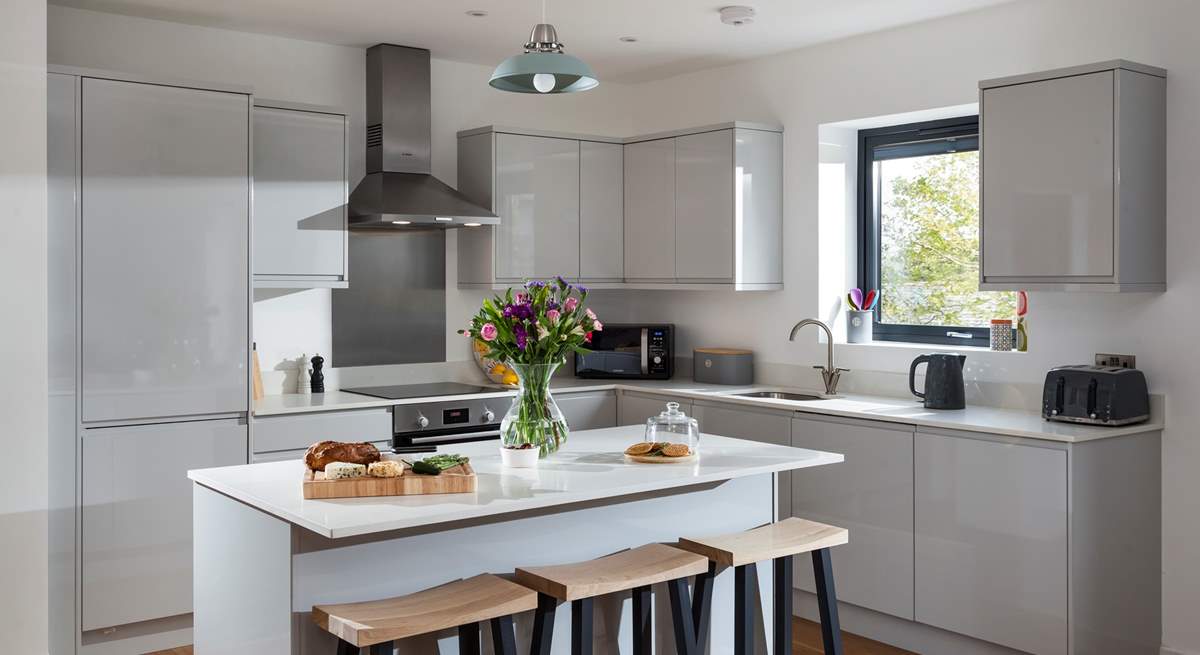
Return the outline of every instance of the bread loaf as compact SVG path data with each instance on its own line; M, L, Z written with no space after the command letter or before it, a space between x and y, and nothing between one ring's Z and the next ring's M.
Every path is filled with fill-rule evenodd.
M305 462L309 469L316 471L324 471L327 464L339 462L367 465L380 460L380 454L377 448L371 443L348 443L332 441L321 441L309 447L305 454Z

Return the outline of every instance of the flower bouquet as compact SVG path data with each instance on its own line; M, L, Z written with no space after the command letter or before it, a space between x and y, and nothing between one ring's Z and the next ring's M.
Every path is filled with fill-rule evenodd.
M594 312L583 304L588 292L585 287L571 284L560 277L550 282L535 280L525 283L523 291L507 290L504 295L484 300L481 309L471 320L469 327L458 332L483 342L488 350L486 356L503 362L516 374L520 388L501 424L502 446L509 449L537 449L540 457L553 453L565 443L569 432L566 421L549 391L551 377L569 353L586 353L594 331L604 329Z

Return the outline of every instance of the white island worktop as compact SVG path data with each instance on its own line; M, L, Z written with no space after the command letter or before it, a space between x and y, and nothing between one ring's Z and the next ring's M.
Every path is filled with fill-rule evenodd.
M334 639L314 626L309 614L313 605L377 599L409 593L486 572L504 574L519 566L537 566L586 560L642 544L745 530L779 519L778 494L780 473L842 462L842 455L703 434L698 461L674 464L626 463L621 451L642 437L641 429L628 427L573 432L563 450L541 461L537 469L501 468L496 442L456 445L453 450L468 455L479 478L475 493L422 496L311 500L302 498L303 464L296 460L190 471L194 502L194 637L197 652L213 655L251 652L310 655L334 652ZM624 651L631 644L628 594L597 600L596 652ZM456 639L449 632L399 642L399 654L457 653ZM725 652L732 646L733 628L729 612L713 614L710 652ZM570 612L557 613L553 653L569 652ZM721 572L714 583L714 606L732 607L732 573ZM763 635L770 634L770 567L762 567L758 575L764 611ZM674 652L671 630L657 630L657 652ZM519 645L525 643L530 617L518 616ZM654 601L664 613L665 592Z
M650 465L625 462L621 450L642 438L637 428L620 427L571 433L566 448L541 462L537 469L507 469L501 466L495 441L460 444L446 450L468 455L478 478L476 493L352 499L305 500L300 493L304 467L300 460L193 470L187 476L198 484L330 539L436 524L631 495L840 462L845 458L839 454L771 445L712 435L701 435L701 458L690 464Z

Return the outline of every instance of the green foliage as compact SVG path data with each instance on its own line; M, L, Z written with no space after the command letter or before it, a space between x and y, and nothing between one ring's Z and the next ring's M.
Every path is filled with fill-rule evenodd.
M993 318L1009 318L1016 314L1016 294L1008 292L979 292L979 215L978 200L979 166L978 151L949 154L880 162L876 177L882 181L883 213L881 224L881 301L883 322L893 324L983 327Z
M469 327L457 332L482 341L488 348L487 357L511 364L549 364L563 361L566 355L573 352L587 353L586 344L590 343L592 332L602 330L602 325L593 312L584 305L588 289L567 282L560 277L548 282L536 280L526 282L523 290L515 294L509 288L503 295L484 300L481 309L471 320Z

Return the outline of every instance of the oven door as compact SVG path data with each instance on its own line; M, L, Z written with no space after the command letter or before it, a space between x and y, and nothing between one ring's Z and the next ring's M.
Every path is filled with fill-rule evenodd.
M602 332L593 332L593 341L589 348L592 352L576 355L575 366L576 376L584 378L643 378L649 374L649 329L644 326L632 326L608 325Z

